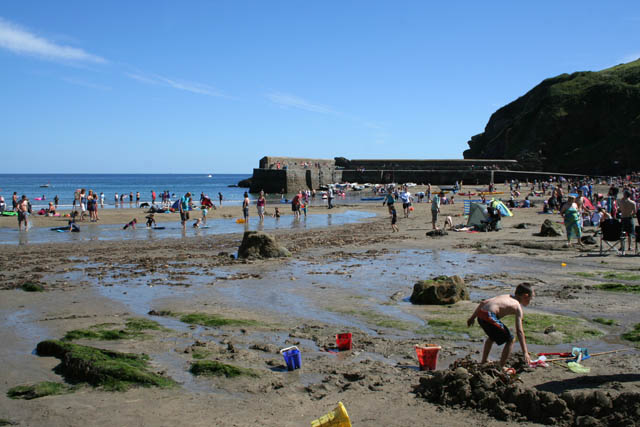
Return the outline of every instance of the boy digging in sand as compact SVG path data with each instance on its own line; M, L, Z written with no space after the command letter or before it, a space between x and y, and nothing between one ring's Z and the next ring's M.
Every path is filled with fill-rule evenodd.
M488 336L484 345L481 363L486 363L492 346L494 342L500 345L505 344L500 361L500 366L504 367L514 345L514 337L506 326L502 323L500 319L509 315L515 315L516 332L527 366L531 361L527 348L525 336L522 325L523 315L522 306L528 306L531 300L535 295L530 285L524 283L517 286L515 296L509 295L501 295L482 301L478 306L467 322L468 326L472 326L477 316L479 324Z

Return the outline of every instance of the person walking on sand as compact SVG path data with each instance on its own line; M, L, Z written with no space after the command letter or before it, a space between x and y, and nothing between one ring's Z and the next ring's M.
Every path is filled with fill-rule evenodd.
M188 192L180 199L179 208L181 223L183 231L186 231L186 223L189 219L189 211L191 200L191 194L192 193Z
M582 232L580 222L580 214L574 196L569 196L564 206L562 207L560 212L563 217L567 236L567 246L571 248L571 241L573 237L577 238L579 246L584 246L581 240Z
M441 197L444 196L444 192L441 191L440 193L433 196L431 208L432 220L432 225L434 230L438 229L436 224L440 210Z
M391 204L391 222L392 232L399 232L399 230L397 224L397 213L395 208Z
M392 215L392 211L394 210L394 203L395 201L390 186L387 190L383 203L383 207L386 204L388 208L389 214Z
M508 358L513 348L514 342L514 338L509 330L500 319L509 315L515 315L515 322L516 332L523 354L526 364L529 365L531 361L528 351L523 326L523 311L522 306L528 306L534 296L534 292L529 284L523 283L518 285L515 291L515 295L501 295L482 301L468 320L467 325L471 327L477 317L478 323L488 336L484 344L481 363L486 363L488 359L489 354L494 342L498 345L505 344L500 360L500 366L504 368Z

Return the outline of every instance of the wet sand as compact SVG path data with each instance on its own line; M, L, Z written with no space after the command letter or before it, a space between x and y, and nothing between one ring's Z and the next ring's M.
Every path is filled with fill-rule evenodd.
M625 348L630 345L619 336L640 321L638 303L631 294L600 291L592 286L609 281L607 271L637 272L637 257L599 256L595 246L585 250L564 247L565 238L534 237L544 219L561 220L559 216L538 214L539 208L516 209L514 217L503 219L503 231L487 233L454 233L438 238L424 237L431 228L429 203L418 203L408 220L399 212L399 233L391 233L390 220L380 202L345 206L331 211L361 210L378 214L365 222L312 229L279 229L268 232L293 253L287 260L232 260L242 237L241 231L224 234L141 241L97 241L3 246L0 255L0 320L1 357L0 418L24 425L265 425L302 426L333 409L338 401L344 402L354 425L507 425L480 412L431 404L411 392L427 373L418 371L414 344L434 342L442 346L438 369L467 354L478 360L484 335L477 326L468 333L436 326L435 320L466 319L479 299L507 292L520 282L532 282L538 294L526 314L560 314L585 322L588 328L603 335L562 343L562 335L524 328L526 333L549 343L529 345L531 351L570 351L572 346L588 347L591 352ZM156 320L169 330L147 332L148 338L111 341L77 340L79 344L150 355L154 372L160 372L181 383L173 389L135 388L125 392L109 392L85 386L74 393L26 401L9 399L5 392L15 385L62 380L53 370L59 360L31 354L39 341L62 337L68 331L105 323L121 325L133 316ZM602 390L608 393L640 392L638 351L600 356L584 363L592 372L581 377L556 364L520 374L524 385L559 393L567 389ZM465 277L472 299L451 307L417 306L408 302L414 282L441 274ZM195 350L207 349L207 358L258 370L260 377L235 379L195 377L188 372ZM148 315L149 311L181 313L205 313L254 322L240 326L206 327L186 325L174 317ZM302 370L287 372L277 350L294 344L302 351ZM332 353L336 333L353 332L353 351ZM125 224L134 211L100 211L104 224ZM442 216L451 215L456 223L461 222L462 201L457 196L455 205L442 206ZM238 206L211 211L210 218L236 218L241 211ZM15 288L27 281L43 284L45 293L29 293ZM37 217L37 226L50 227L57 220ZM15 226L16 218L1 218L0 227ZM326 207L312 207L309 214L327 215ZM591 322L598 317L614 320L611 326ZM526 230L513 228L520 223L534 224ZM499 349L493 348L492 359L499 358ZM166 219L177 222L177 213Z

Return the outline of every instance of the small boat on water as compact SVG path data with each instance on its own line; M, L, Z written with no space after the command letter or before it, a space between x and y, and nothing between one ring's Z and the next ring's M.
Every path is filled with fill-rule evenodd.
M40 185L40 188L46 188L50 187L50 184L48 183L46 184Z
M212 174L210 174L209 173L208 178L212 178Z

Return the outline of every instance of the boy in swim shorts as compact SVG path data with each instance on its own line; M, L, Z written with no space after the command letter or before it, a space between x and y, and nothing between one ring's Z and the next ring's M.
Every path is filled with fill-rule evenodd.
M527 348L525 336L522 325L523 315L522 306L528 306L531 300L534 296L534 292L529 284L523 283L516 287L515 295L501 295L482 301L468 320L467 323L469 327L473 324L477 316L478 323L489 337L485 341L481 363L486 363L491 349L494 342L499 345L505 344L503 349L500 361L500 366L504 367L513 347L515 341L513 336L507 327L500 319L509 315L515 315L516 336L518 337L525 361L528 365L531 361Z

